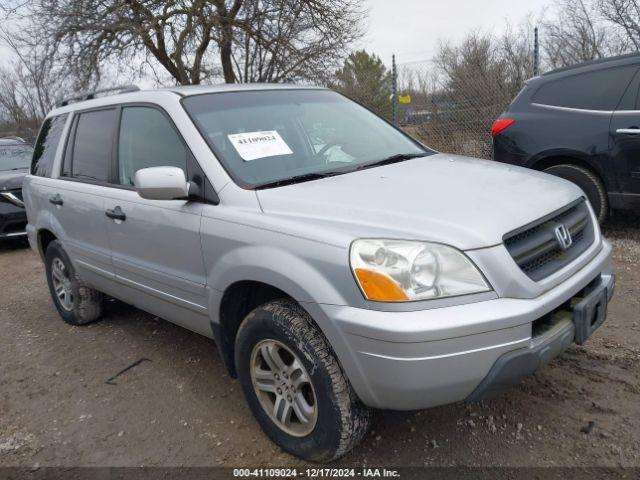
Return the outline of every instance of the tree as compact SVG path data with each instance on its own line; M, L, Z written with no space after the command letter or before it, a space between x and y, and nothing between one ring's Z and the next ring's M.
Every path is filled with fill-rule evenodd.
M10 52L11 61L0 68L0 116L3 120L4 130L30 138L34 136L42 120L58 101L75 88L81 88L87 85L80 85L73 81L60 65L56 63L49 53L47 39L38 37L38 33L26 29L21 32L11 30L3 25L0 29L0 44Z
M629 51L629 41L623 36L614 19L623 24L625 15L619 16L623 10L615 7L637 2L630 0L609 0L596 2L587 0L563 0L559 3L555 18L543 23L543 46L548 64L552 68L557 68L599 58L616 55Z
M233 57L236 75L240 82L279 82L303 79L324 83L337 66L341 59L346 56L348 47L362 36L362 30L355 16L363 16L358 2L350 0L328 1L272 0L268 2L261 0L244 0L243 17L250 20L241 28L237 28L235 33Z
M34 0L18 8L27 19L55 40L57 56L63 58L68 68L83 78L90 78L100 67L112 63L125 67L146 62L155 70L157 66L178 84L198 84L208 78L221 77L229 83L241 80L277 81L302 78L316 74L322 68L336 63L347 46L361 35L359 26L364 14L357 0Z
M439 150L486 158L491 155L490 129L493 122L507 107L509 103L522 88L526 80L533 76L533 27L528 20L517 26L508 26L504 34L496 36L477 31L469 34L458 43L442 41L434 60L429 62L422 71L403 72L403 89L411 91L412 102L406 111L404 120L425 143Z
M378 113L380 115L390 119L392 109L391 102L391 75L379 57L374 54L368 54L365 50L354 52L348 56L343 65L335 74L335 81L334 88Z
M618 37L622 48L620 49L628 50L632 49L636 51L640 50L640 2L636 0L598 0L598 9L601 15L609 22L620 30Z
M456 115L464 117L468 123L472 121L478 124L478 129L486 128L486 124L492 122L504 107L506 98L512 98L522 86L515 83L509 76L509 63L501 53L493 36L478 33L472 33L465 38L460 45L454 46L445 44L441 46L437 60L438 65L443 75L444 85L443 89L449 99L448 103L455 108Z

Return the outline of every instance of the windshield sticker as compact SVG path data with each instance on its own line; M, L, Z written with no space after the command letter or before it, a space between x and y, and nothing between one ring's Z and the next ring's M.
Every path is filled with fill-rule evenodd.
M261 131L257 132L252 132L233 134L227 135L230 141L238 153L244 161L249 161L274 156L294 154L292 151L277 131Z

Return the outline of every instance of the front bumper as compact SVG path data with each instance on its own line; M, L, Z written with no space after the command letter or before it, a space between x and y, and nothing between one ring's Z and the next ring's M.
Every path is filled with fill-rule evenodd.
M0 202L0 239L5 238L18 237L26 235L26 230L27 218L25 208L6 202Z
M572 276L554 288L533 299L500 298L476 303L418 311L386 312L331 305L309 306L311 315L324 318L325 331L350 381L359 397L366 405L377 408L397 410L411 410L431 407L469 399L485 398L526 375L563 351L575 339L574 321L557 321L541 335L534 333L534 325L565 310L570 301L576 297L582 297L587 289L600 282L606 285L608 298L613 295L615 277L609 271L611 245L604 241L602 249L591 261Z
M534 335L528 348L511 351L499 357L485 378L468 398L471 402L493 398L565 351L572 342L581 343L603 323L606 317L606 307L614 292L615 286L615 274L602 275L589 285L576 300L564 305L543 320L544 325L534 325L534 333L537 326L541 331Z

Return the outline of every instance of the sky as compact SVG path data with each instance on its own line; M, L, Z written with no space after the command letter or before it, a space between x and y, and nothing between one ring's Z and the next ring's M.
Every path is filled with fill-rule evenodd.
M552 4L553 0L363 0L369 11L366 27L367 33L363 40L356 46L378 54L386 65L391 65L391 55L395 52L398 64L429 59L435 54L440 39L457 40L465 36L468 32L479 29L496 33L503 31L507 22L517 24L530 14L536 19L542 14L546 6ZM8 52L0 47L0 65L8 60Z
M369 12L366 35L359 47L377 54L385 64L391 64L391 54L396 53L396 60L399 64L424 60L432 58L441 39L458 40L471 31L479 29L488 32L501 33L504 29L507 21L516 24L525 19L528 14L532 14L533 18L539 18L547 6L552 4L553 0L367 0Z

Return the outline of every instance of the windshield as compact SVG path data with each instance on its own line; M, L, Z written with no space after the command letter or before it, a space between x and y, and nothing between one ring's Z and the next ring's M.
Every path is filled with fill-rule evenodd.
M26 145L0 145L0 171L19 170L29 168L33 152L33 147Z
M216 93L186 97L183 104L214 152L237 183L250 188L282 183L287 180L311 180L327 175L346 173L392 157L397 161L431 153L380 118L363 107L339 94L328 90L297 90L291 89Z

